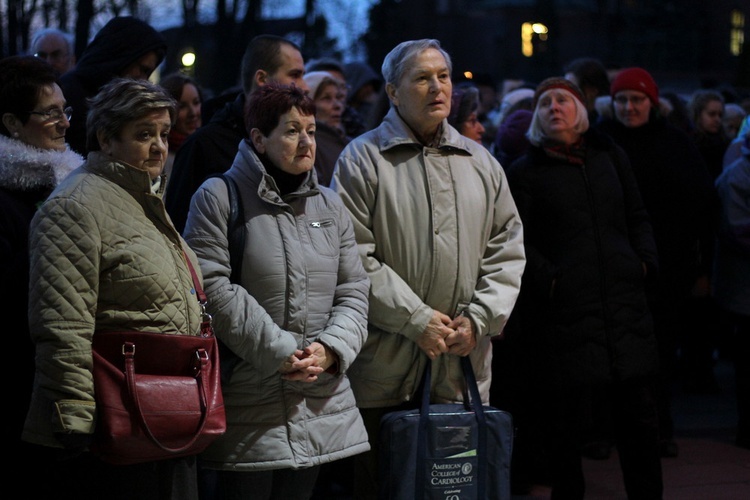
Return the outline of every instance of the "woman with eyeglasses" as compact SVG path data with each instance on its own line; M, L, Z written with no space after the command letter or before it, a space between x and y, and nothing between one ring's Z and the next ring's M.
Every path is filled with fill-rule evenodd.
M663 457L674 457L678 454L670 408L670 389L676 370L678 343L682 343L682 353L703 352L707 355L703 361L693 359L690 380L704 385L716 383L713 377L710 351L693 347L686 336L696 318L691 293L698 283L708 284L709 262L700 258L712 252L712 229L716 199L707 166L688 134L672 125L662 112L658 86L649 72L642 68L634 67L621 70L611 83L613 118L600 122L599 129L609 135L627 154L652 225L659 257L659 275L654 287L649 292L649 304L653 317L660 358L659 416L660 420L660 452ZM700 331L707 346L711 341Z
M6 312L4 321L8 332L6 348L11 352L18 367L14 373L13 382L7 386L9 400L13 401L12 408L11 425L4 426L5 441L15 458L11 467L20 466L32 459L21 439L21 433L32 390L34 371L34 349L29 337L27 314L29 270L28 261L29 251L28 242L29 224L39 204L43 202L60 180L83 162L83 158L68 149L64 139L70 117L63 94L57 83L57 73L48 62L30 55L8 57L0 61L0 208L0 302Z

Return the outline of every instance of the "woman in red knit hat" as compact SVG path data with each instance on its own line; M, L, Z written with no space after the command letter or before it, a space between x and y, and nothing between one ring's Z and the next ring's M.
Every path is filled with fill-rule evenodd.
M691 307L690 294L699 277L707 275L706 263L700 263L698 248L710 251L711 241L713 189L706 165L687 133L674 127L660 112L658 87L652 76L643 68L634 67L622 70L613 81L611 87L613 118L602 122L598 128L612 137L627 153L645 205L650 216L659 255L659 271L658 281L649 294L649 304L654 320L660 359L659 415L660 419L660 452L663 457L675 457L678 453L670 407L670 388L676 367L678 343L683 345L683 353L699 351L685 334L690 331L690 321L695 321L695 315L687 313ZM696 361L691 369L694 379L714 380L707 362L700 371Z

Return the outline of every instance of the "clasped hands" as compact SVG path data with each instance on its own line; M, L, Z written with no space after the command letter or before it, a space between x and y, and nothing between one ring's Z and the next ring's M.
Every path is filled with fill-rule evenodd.
M325 371L338 362L337 356L331 349L324 345L317 342L313 342L302 350L297 350L282 363L279 371L282 375L283 380L298 381L309 383L317 381L319 374Z
M476 347L476 338L470 318L462 314L457 315L454 319L438 311L433 311L433 316L422 334L417 340L417 344L430 359L434 360L439 356L446 353L461 356L466 356Z

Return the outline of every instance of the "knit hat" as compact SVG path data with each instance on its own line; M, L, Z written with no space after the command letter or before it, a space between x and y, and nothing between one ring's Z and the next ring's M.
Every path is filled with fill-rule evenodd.
M503 122L499 125L495 140L495 152L503 167L507 167L511 163L528 149L530 144L526 134L532 120L533 114L531 111L524 109L518 109L507 116Z
M558 77L551 77L542 81L541 83L537 85L534 95L533 104L533 109L536 109L539 98L547 91L553 89L561 89L569 92L585 106L586 105L586 101L580 88L573 82L564 78Z
M323 83L334 83L341 86L344 83L342 82L327 71L313 71L315 72L306 73L303 77L309 89L309 96L314 99L317 97L318 90Z
M647 95L653 104L659 104L659 93L657 84L651 75L644 69L637 67L632 67L621 70L611 83L610 94L613 98L617 92L624 90L631 90L643 92Z

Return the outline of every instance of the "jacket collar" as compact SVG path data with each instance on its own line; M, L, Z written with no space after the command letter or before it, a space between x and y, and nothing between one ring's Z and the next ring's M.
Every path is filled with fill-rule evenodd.
M52 150L42 150L15 139L6 136L0 135L0 187L16 191L26 191L38 188L49 187L54 187L73 170L83 163L83 157L69 149L63 152Z
M260 159L250 144L249 139L245 139L240 143L238 157L229 172L236 170L244 176L248 176L252 184L258 186L258 195L263 199L269 202L277 204L284 204L286 200L294 198L312 196L320 193L314 168L309 172L307 177L296 191L287 195L282 199L278 191L275 181L271 175L267 173Z
M99 151L89 153L85 166L89 171L106 178L126 190L141 193L151 194L152 181L147 172L136 168L128 164L114 160ZM162 195L166 183L162 174L162 180L161 185L157 194Z
M415 146L420 148L427 147L420 143L409 126L406 124L398 113L395 107L392 106L386 115L382 123L377 129L379 132L379 148L384 151L403 145ZM442 133L437 146L437 150L460 150L470 155L469 139L463 136L444 119L442 126Z

